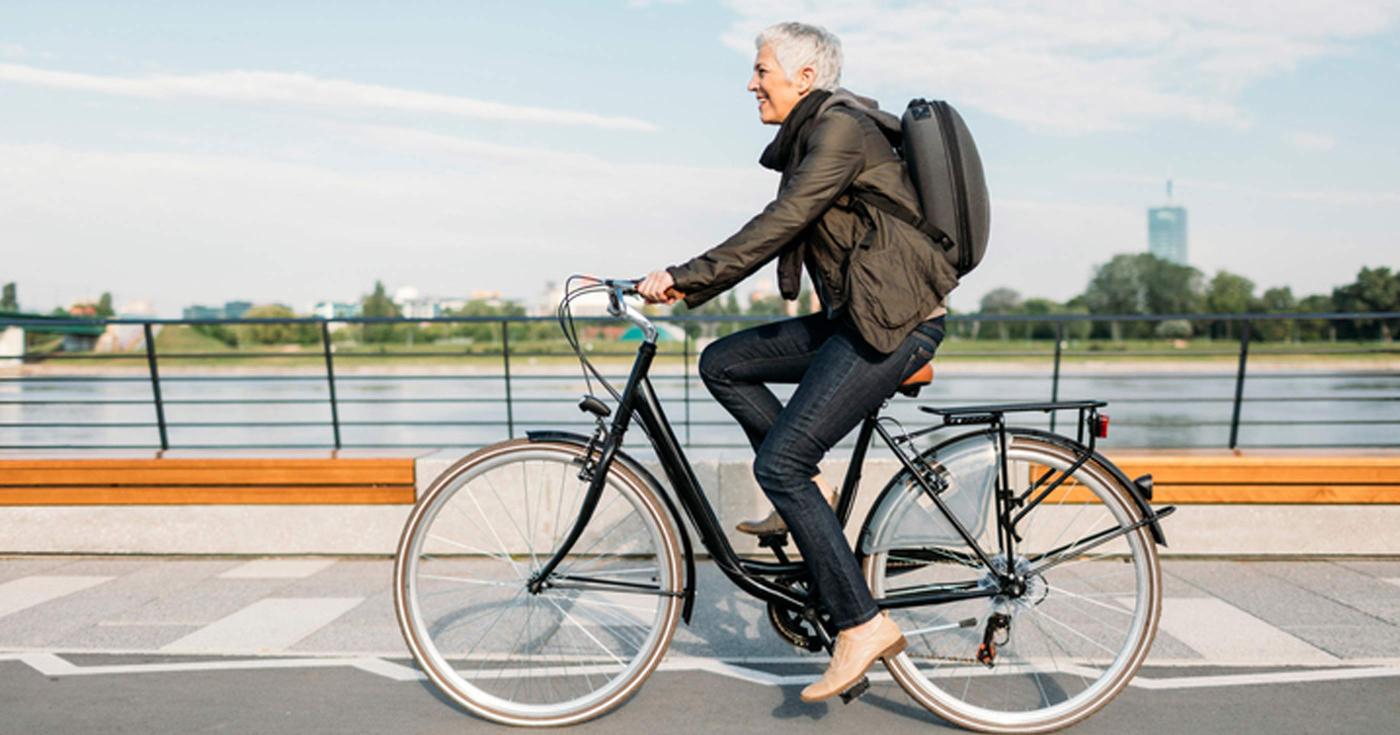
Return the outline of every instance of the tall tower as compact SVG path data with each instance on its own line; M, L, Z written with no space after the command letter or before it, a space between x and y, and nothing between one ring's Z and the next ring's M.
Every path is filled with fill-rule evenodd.
M1148 209L1148 248L1150 253L1158 257L1180 265L1188 265L1187 212L1184 207L1172 205L1172 183L1169 179L1166 184L1167 205Z

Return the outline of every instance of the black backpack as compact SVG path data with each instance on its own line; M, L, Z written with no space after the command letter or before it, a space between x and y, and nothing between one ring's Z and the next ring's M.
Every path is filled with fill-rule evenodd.
M922 206L922 213L914 213L881 194L865 191L854 194L857 198L918 228L942 248L944 256L962 277L979 264L986 250L990 226L990 203L981 160L970 132L958 112L945 101L916 99L910 102L901 120L902 140L898 150L905 161Z

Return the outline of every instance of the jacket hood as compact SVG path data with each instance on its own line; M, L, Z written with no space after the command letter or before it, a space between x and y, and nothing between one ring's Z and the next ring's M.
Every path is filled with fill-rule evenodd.
M889 138L892 134L897 140L901 133L901 120L892 113L880 109L877 101L871 98L858 95L845 88L841 87L834 90L829 98L824 101L817 114L820 115L833 106L842 105L857 109L866 114Z

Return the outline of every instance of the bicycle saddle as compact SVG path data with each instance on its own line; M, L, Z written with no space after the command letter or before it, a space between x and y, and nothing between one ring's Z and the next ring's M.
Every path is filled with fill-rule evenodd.
M934 377L934 373L931 361L924 365L909 377L902 382L898 389L902 393L911 397L917 396L920 388L931 383Z

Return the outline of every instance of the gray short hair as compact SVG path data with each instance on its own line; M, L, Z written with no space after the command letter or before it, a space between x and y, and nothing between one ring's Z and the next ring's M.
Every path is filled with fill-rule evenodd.
M779 64L790 78L803 67L810 66L815 70L814 88L832 90L839 86L843 57L840 40L832 33L818 26L794 22L774 24L762 31L755 40L756 49L761 50L764 45L771 45Z

